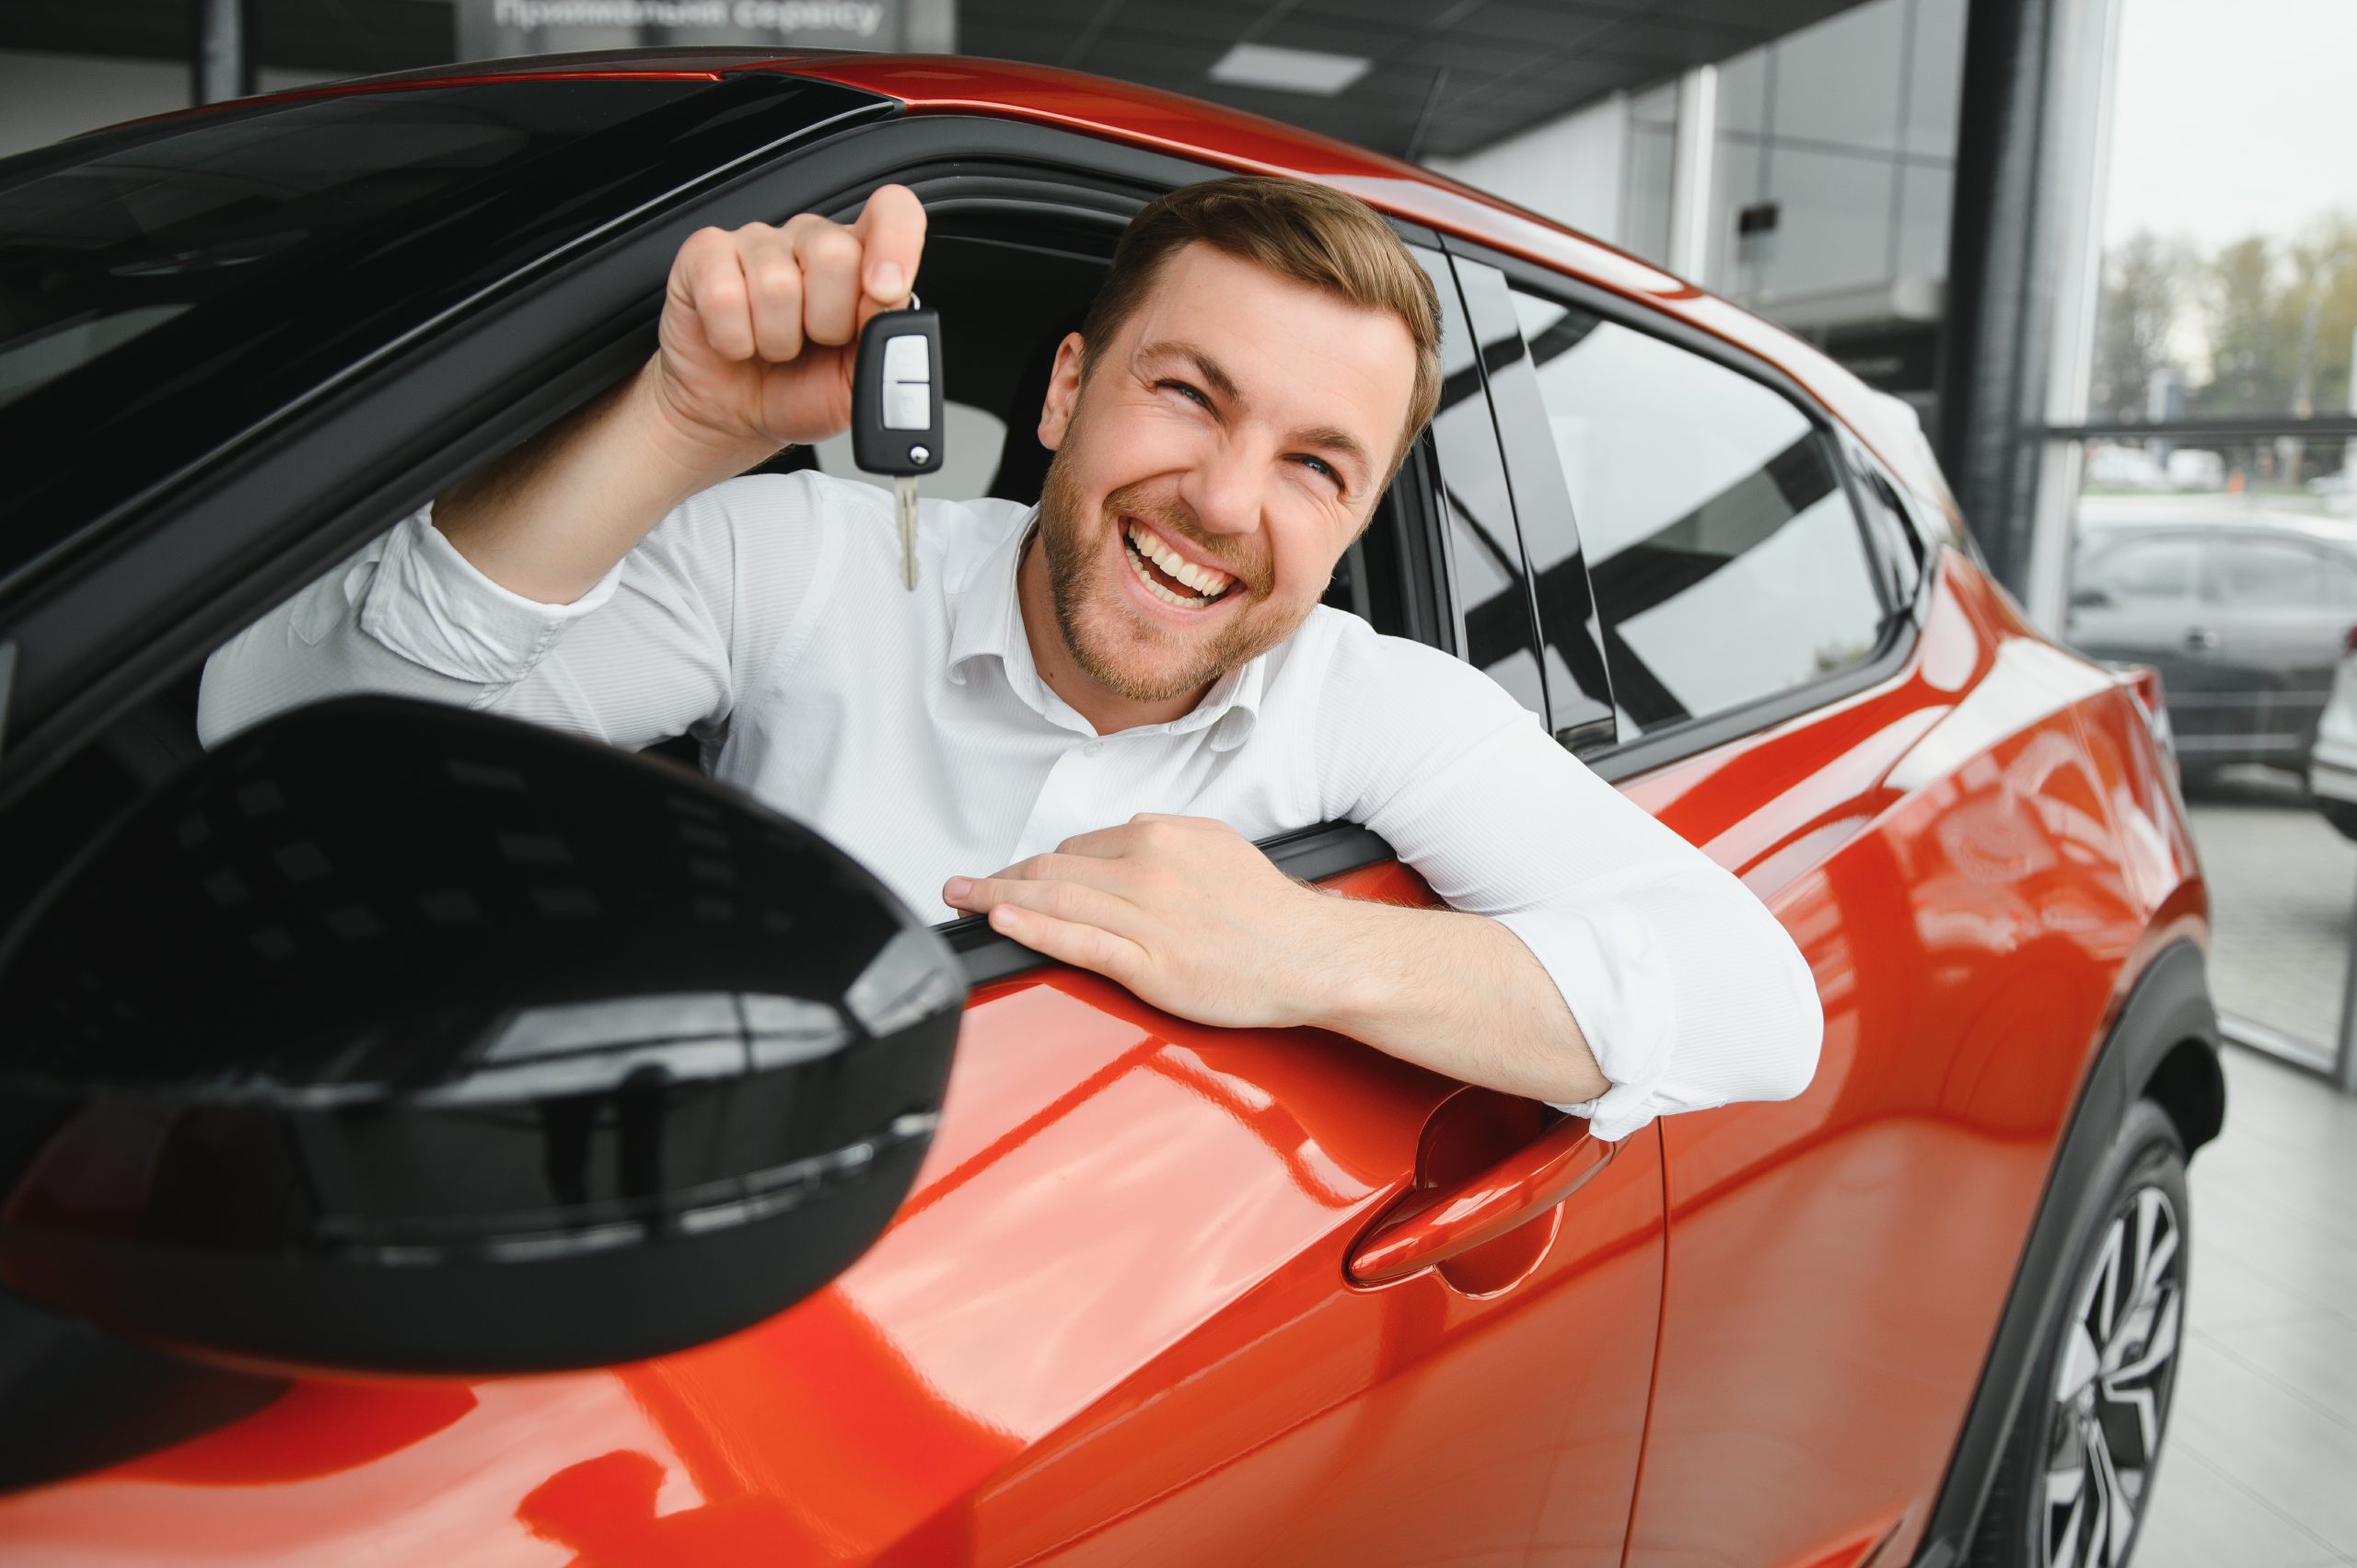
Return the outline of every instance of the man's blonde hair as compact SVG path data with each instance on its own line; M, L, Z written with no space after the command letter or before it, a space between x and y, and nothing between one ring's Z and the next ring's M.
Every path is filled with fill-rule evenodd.
M1301 285L1329 293L1362 309L1388 313L1405 324L1416 351L1416 367L1407 421L1391 465L1393 471L1436 410L1441 386L1439 308L1434 285L1383 217L1358 198L1306 180L1241 175L1182 187L1153 200L1133 217L1119 240L1110 270L1083 324L1085 368L1147 296L1166 261L1187 245L1198 241Z

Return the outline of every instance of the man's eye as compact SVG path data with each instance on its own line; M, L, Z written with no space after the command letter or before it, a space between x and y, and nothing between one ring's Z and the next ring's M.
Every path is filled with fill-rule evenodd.
M1332 482L1339 490L1343 487L1342 477L1338 470L1323 459L1308 454L1296 454L1296 460L1305 466L1308 467Z
M1209 400L1201 390L1190 384L1177 379L1165 379L1155 384L1157 389L1174 389L1204 407L1210 407Z

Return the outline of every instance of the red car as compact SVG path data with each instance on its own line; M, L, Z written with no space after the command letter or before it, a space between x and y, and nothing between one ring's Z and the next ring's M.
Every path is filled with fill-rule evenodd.
M1207 105L1047 69L950 59L653 52L379 78L99 132L0 165L0 865L15 928L0 947L1 1560L47 1563L1144 1563L2119 1564L2150 1494L2184 1330L2188 1156L2222 1124L2202 883L2146 696L2034 632L1981 569L1912 417L1796 340L1649 265L1419 169ZM645 356L668 258L692 228L850 209L887 179L913 187L931 214L924 296L943 315L955 490L1035 496L1046 457L1028 437L1053 343L1081 315L1125 217L1159 189L1236 169L1330 181L1387 213L1438 283L1447 319L1445 403L1328 599L1486 669L1593 766L1747 882L1812 962L1827 1016L1821 1067L1800 1098L1675 1115L1610 1145L1538 1105L1447 1081L1345 1040L1186 1024L964 923L929 930L813 836L676 768L488 718L365 698L299 712L203 756L191 722L205 652L475 464L571 411ZM1265 848L1291 873L1369 899L1430 899L1364 830L1309 825Z

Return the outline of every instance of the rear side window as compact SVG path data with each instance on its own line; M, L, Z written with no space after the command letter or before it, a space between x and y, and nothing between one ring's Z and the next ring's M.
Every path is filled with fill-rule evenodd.
M2149 605L2191 602L2200 587L2204 543L2197 537L2167 537L2126 541L2094 560L2085 583L2119 602Z
M1863 663L1878 646L1887 617L1875 566L1826 436L1779 393L1712 361L1575 307L1517 290L1514 296L1588 563L1623 739L1745 707Z
M2313 550L2282 540L2220 538L2212 547L2214 580L2219 599L2227 606L2255 610L2280 609L2320 609L2350 603L2347 566Z

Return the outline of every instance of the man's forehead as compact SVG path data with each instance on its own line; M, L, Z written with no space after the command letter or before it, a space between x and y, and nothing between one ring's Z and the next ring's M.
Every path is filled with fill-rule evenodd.
M1372 453L1388 453L1412 395L1417 355L1406 324L1387 311L1364 308L1326 290L1296 282L1198 242L1172 256L1120 331L1128 354L1179 355L1209 361L1231 382L1230 394L1253 402L1260 412L1294 422L1347 425Z

